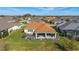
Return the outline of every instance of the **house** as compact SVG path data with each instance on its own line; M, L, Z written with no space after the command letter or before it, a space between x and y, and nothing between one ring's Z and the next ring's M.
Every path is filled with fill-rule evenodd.
M32 20L30 17L27 19L27 23L30 23Z
M79 20L77 19L78 20L74 20L70 22L66 23L63 24L57 27L57 28L59 31L67 36L71 37L72 38L79 38Z
M55 17L57 18L54 20L54 25L57 26L61 24L66 23L66 22L63 18L59 17Z
M26 26L24 30L25 34L26 34L26 38L30 38L34 39L32 38L37 39L56 39L56 31L46 23L41 20L34 20L32 21L26 25Z
M0 38L7 32L8 35L9 33L10 32L14 30L16 30L20 28L20 24L16 22L16 19L14 19L11 17L0 17Z

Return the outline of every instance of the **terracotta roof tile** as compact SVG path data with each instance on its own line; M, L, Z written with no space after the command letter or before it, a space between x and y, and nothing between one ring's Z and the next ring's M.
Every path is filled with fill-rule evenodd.
M29 23L26 25L27 30L28 29L34 29L36 33L37 32L55 32L55 30L47 24L45 22L41 21L33 21Z

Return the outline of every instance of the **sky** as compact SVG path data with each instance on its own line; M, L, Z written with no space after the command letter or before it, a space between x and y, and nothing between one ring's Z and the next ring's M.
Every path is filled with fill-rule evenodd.
M79 7L0 7L0 15L22 15L30 13L30 14L35 15L40 15L41 16L42 15L47 16L51 15L52 16L62 16L60 15L65 16L70 16L68 15L73 16L77 16L75 15L79 16Z

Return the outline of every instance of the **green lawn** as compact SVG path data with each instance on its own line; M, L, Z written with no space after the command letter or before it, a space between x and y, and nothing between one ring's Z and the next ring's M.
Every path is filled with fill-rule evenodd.
M10 34L5 40L5 42L6 42L8 46L8 50L14 50L14 51L18 50L16 51L23 50L21 51L25 50L24 51L28 50L31 51L29 50L41 51L45 50L46 51L53 50L57 50L57 47L56 49L53 41L54 40L30 40L22 38L23 34L22 30L24 29L20 29L20 30L15 31Z
M60 50L66 51L64 50L68 51L71 50L69 51L74 50L79 50L79 41L73 40L69 40L69 39L65 37L61 37L60 35L60 40L56 41L52 40L31 40L23 38L22 39L24 32L23 34L23 29L22 29L15 31L10 34L10 35L5 38L0 40L0 50L4 50L8 51L6 50L13 51L62 51Z

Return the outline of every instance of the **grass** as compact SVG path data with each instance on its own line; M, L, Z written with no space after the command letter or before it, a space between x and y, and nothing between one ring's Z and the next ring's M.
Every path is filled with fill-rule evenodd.
M49 51L56 50L55 47L53 40L30 40L26 39L26 41L23 37L22 39L23 32L21 31L24 29L22 29L12 32L8 37L7 36L5 40L8 45L8 50L15 51L20 51L18 50L27 51L25 50L33 51L31 50L35 51L33 50L38 51Z
M65 51L78 51L79 49L79 41L78 41L74 39L68 39L70 38L60 36L60 40L56 42L58 44L56 44L59 49Z
M13 51L59 51L62 50L60 51L64 50L68 50L66 51L71 50L79 50L79 41L73 40L69 40L68 38L60 36L60 39L58 41L50 40L31 40L22 38L23 34L23 28L18 30L17 30L13 32L8 36L5 38L1 40L0 41L0 50L4 50L8 51L6 50Z

